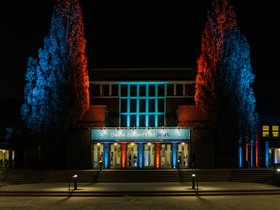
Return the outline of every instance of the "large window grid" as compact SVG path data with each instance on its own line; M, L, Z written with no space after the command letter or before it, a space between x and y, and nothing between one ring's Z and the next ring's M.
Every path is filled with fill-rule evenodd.
M166 95L166 83L151 83L153 82L145 83L136 83L132 82L130 83L120 84L119 88L120 98L120 127L154 127L165 126Z
M180 97L193 97L194 95L195 84L194 81L174 81L170 82L167 82L161 86L157 86L160 87L164 87L158 89L158 95L163 95L162 92L167 98ZM122 95L120 91L119 84L119 82L97 81L93 81L95 82L90 82L90 91L91 97L114 97L114 98ZM140 88L140 96L143 96L143 91L146 91L142 88ZM132 90L132 95L130 96L133 96L134 90ZM141 86L144 83L142 82Z

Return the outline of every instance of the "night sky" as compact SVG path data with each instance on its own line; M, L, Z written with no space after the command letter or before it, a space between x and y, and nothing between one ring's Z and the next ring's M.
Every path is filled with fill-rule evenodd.
M82 5L87 43L87 51L89 68L106 67L187 67L196 68L196 60L200 53L200 47L201 35L205 25L207 12L211 4L211 0L180 0L158 1L154 0L144 1L128 1L80 0ZM43 46L43 39L48 33L54 0L43 0L33 1L26 0L17 2L1 3L0 9L1 45L1 65L0 98L23 98L24 79L26 68L26 61L29 56L37 56L38 49ZM280 83L276 75L279 71L279 63L280 35L279 28L280 14L275 0L258 1L248 0L231 0L237 16L238 25L247 38L251 49L251 60L253 71L256 76L254 84L255 95L259 109L275 109L280 103Z

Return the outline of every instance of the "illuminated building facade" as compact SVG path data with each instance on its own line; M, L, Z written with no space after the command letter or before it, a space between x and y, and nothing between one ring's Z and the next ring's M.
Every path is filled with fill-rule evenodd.
M191 158L192 154L191 143L192 133L194 128L190 117L194 110L194 106L195 72L191 69L146 69L93 69L90 83L91 107L84 118L89 124L91 146L92 168L98 168L100 159L103 159L103 166L105 169L120 168L190 168L192 163ZM188 121L184 120L184 115L189 115Z
M274 165L272 164L280 164L280 139L279 126L280 128L279 114L271 114L266 113L265 115L264 112L261 116L261 127L260 125L261 132L260 145L261 163L261 167L270 167Z

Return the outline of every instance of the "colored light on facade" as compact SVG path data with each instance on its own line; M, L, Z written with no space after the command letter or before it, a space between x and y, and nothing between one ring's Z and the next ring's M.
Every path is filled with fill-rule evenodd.
M255 138L255 153L256 157L255 155L256 159L256 167L259 167L259 137L256 131Z
M166 127L164 129L152 128L154 129L144 128L135 128L130 129L124 128L109 128L95 129L91 129L91 138L93 141L96 140L125 140L129 141L134 140L146 140L147 138L150 140L190 140L190 129L186 128L180 128L180 130L176 128L172 128Z
M172 167L175 168L176 168L177 164L177 145L178 144L174 143L172 145Z
M265 143L265 166L268 167L269 167L269 143L267 140Z
M104 158L103 156L104 160L104 168L107 169L109 168L109 143L105 143L104 146Z
M156 162L155 160L156 164L156 168L160 168L160 143L155 143L156 155Z
M248 155L249 157L248 152L248 144L247 142L245 147L246 151L245 155L246 159L246 162L248 162Z
M242 168L243 166L242 161L243 163L242 158L242 148L243 147L239 146L239 168Z
M126 143L122 143L121 146L121 166L122 168L126 168L126 161L127 153L126 152L127 148L127 144Z
M142 143L138 143L138 166L139 168L143 168L143 150L144 144Z

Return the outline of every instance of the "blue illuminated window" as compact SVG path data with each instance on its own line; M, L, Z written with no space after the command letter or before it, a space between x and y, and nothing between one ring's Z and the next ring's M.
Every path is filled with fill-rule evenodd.
M125 82L120 84L120 109L120 126L125 127L157 127L165 125L166 99L166 95L165 91L167 83L162 82Z

